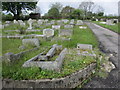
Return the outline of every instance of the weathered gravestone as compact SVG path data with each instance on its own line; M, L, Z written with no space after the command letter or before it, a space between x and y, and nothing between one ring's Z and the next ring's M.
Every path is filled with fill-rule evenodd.
M62 67L63 62L66 54L67 54L67 49L66 48L62 50L61 44L60 46L55 44L56 45L52 45L54 46L46 53L48 54L42 55L42 53L34 57L27 61L23 64L23 67L39 67L43 69L51 70L60 71ZM51 58L56 56L57 53L57 57L54 61L52 60L51 62Z
M60 29L60 25L52 25L52 29Z
M32 24L33 22L31 18L28 20L29 27L28 28L28 29L32 29Z
M92 45L88 44L77 44L77 49L85 49L92 50Z
M24 39L23 38L22 43L24 46L28 45L35 46L39 47L40 45L40 41L38 39L34 38L35 39Z
M71 25L75 25L75 23L74 19L72 19L69 24Z
M61 20L65 23L68 23L70 21L66 19Z
M79 26L80 29L87 29L87 27L83 26Z
M62 25L63 24L62 20L57 20L57 24Z
M0 29L2 29L2 22L0 20Z
M81 20L77 20L76 26L77 25L83 25L83 21Z
M96 55L92 49L92 45L88 44L77 44L77 54L79 55L88 56L92 56L96 57Z
M116 25L112 23L114 22L111 20L107 20L106 23L108 25Z
M66 30L64 29L59 31L59 36L72 36L73 32L73 30Z
M49 23L54 24L55 24L55 20L53 20Z
M15 24L18 24L18 21L17 20L13 20L14 25Z
M54 30L52 29L46 28L48 29L44 29L43 31L43 35L47 37L55 36L54 35Z
M36 22L40 25L44 24L43 23L43 20L40 20L40 19Z
M65 30L66 29L71 28L73 28L73 25L64 25Z

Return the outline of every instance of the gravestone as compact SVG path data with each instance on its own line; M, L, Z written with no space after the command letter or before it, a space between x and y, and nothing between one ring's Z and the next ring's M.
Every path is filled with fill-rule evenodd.
M45 19L44 22L46 23L50 20L47 19Z
M2 22L0 20L0 29L2 29Z
M62 25L63 24L62 20L57 20L57 24Z
M99 21L97 18L96 21Z
M43 31L43 35L47 37L55 36L54 35L54 30L52 29L46 28L48 29L44 29Z
M29 27L28 28L28 29L32 29L32 24L33 22L31 18L28 20Z
M16 20L13 21L14 24L18 24L18 21Z
M24 39L23 38L22 43L25 47L26 45L35 46L39 47L40 46L40 42L39 39L33 38L35 39Z
M52 25L52 29L60 29L60 25Z
M88 44L77 44L77 49L85 49L92 50L92 45Z
M36 22L40 25L44 24L43 23L43 20L40 20L40 19Z
M73 30L66 30L64 29L59 31L59 36L72 36Z
M12 22L10 21L5 21L5 24L10 24Z
M71 28L73 28L73 25L64 25L65 30L66 29Z
M112 23L114 22L111 20L107 20L106 23L108 25L116 25Z
M68 23L70 21L66 19L61 20L65 23Z
M51 26L51 23L46 23L43 25L47 26Z
M77 20L77 24L75 25L83 25L83 21L81 20Z
M80 29L87 29L87 27L83 26L79 26Z
M53 20L49 23L54 24L55 24L55 20Z

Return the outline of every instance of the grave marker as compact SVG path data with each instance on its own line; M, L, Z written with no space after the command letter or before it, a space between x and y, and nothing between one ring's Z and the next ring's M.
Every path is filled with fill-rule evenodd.
M52 29L46 28L48 29L44 29L43 31L43 35L47 37L55 36L54 35L54 30Z

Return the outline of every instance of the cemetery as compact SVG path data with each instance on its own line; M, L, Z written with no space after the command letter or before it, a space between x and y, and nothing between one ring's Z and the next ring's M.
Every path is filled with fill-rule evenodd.
M33 14L33 12L28 15L21 17L22 13L16 17L13 12L13 18L8 19L4 17L0 22L0 30L2 31L0 34L0 38L2 46L0 49L3 53L0 53L0 58L2 65L2 82L4 88L30 88L34 89L39 88L70 88L83 87L84 84L88 83L88 81L94 77L106 78L111 70L116 67L109 61L113 54L108 54L101 52L104 47L99 40L93 31L97 28L90 28L89 25L96 24L109 29L118 33L119 33L117 25L119 24L118 19L108 19L104 21L99 18L99 19L87 16L87 11L85 16L83 14L84 12L74 8L68 6L64 7L60 12L58 8L51 7L45 15L43 16L40 15L39 7L34 4L27 4L33 6L35 9ZM54 5L57 6L57 3ZM4 9L4 4L3 7Z

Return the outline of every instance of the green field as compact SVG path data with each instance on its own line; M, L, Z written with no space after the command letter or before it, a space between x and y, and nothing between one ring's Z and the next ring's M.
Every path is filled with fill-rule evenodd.
M120 33L120 28L119 30L118 26L120 23L113 25L111 25L101 24L100 21L93 21L93 23L95 23L101 26L109 29L115 32Z

